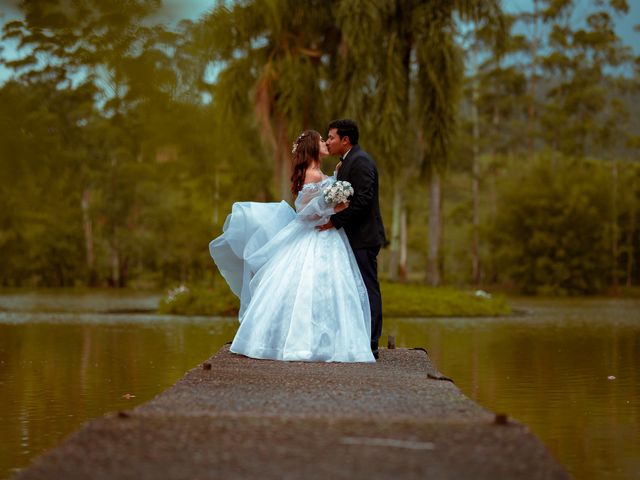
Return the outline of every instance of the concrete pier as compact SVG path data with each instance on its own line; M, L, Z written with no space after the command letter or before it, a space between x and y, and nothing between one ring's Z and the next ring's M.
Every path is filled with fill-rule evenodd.
M464 396L458 388L435 369L424 349L382 350L377 364L333 364L254 360L233 354L225 347L207 361L187 373L183 379L151 401L125 412L118 412L90 422L16 476L20 479L221 479L245 478L274 479L494 479L568 479L568 475L526 426L504 416L496 416Z

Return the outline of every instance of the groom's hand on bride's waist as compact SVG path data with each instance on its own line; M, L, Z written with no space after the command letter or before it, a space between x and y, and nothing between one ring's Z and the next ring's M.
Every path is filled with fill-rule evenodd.
M330 229L335 227L334 226L330 219L326 224L317 226L315 227L317 231L322 231Z

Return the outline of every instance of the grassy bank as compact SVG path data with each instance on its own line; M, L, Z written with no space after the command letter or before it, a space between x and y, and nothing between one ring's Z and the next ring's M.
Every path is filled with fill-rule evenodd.
M474 291L465 291L448 287L430 287L418 284L403 284L382 282L381 286L383 302L383 313L387 316L400 317L417 316L432 317L461 316L465 317L474 316L494 316L510 314L511 310L504 296L500 295L490 295L483 292L476 295Z
M493 316L509 314L511 310L504 296L498 295L477 294L471 291L464 291L446 287L435 288L416 284L403 284L382 282L381 286L383 301L383 312L385 316L398 317L417 316L421 317L470 316ZM161 302L159 308L160 313L183 315L233 316L238 313L239 301L224 283L208 288L196 287L179 287L170 291Z

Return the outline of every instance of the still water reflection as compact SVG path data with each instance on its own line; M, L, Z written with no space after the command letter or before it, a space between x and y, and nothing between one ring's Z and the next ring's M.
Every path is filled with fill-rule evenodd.
M589 300L510 302L517 308L529 310L527 315L507 318L463 319L396 320L387 329L403 345L424 344L440 370L454 379L459 387L470 397L495 412L504 412L526 423L576 479L640 479L640 301Z
M576 479L637 479L640 465L640 302L599 300L573 301L525 301L513 302L516 308L527 310L527 315L498 319L385 319L385 334L395 335L398 346L425 346L441 371L454 379L466 394L494 412L504 412L528 424ZM232 338L236 327L234 319L169 317L144 314L124 315L73 312L41 313L22 311L0 312L0 477L6 477L45 450L52 447L87 420L115 410L126 409L151 399Z

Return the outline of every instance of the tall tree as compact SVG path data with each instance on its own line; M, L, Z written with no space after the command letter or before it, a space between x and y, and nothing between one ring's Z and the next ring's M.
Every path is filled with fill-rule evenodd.
M628 4L625 0L612 2L605 6L602 2L594 2L597 8L588 10L582 26L576 18L575 4L568 0L544 1L543 19L549 26L547 54L542 57L542 66L549 76L549 86L546 92L548 100L541 114L544 135L548 145L561 152L570 155L598 155L610 150L610 146L601 143L610 117L617 117L620 111L616 106L616 97L607 84L608 75L632 61L629 48L623 45L614 30L612 15L628 12Z
M78 167L84 174L78 184L81 193L78 197L84 228L86 256L90 283L94 282L95 254L92 215L100 215L107 239L106 244L111 269L110 282L120 287L126 284L129 264L135 244L128 241L128 231L139 228L135 178L150 166L139 161L144 158L142 140L147 119L154 116L148 106L152 104L168 106L176 90L176 80L169 58L173 39L162 27L150 28L143 21L160 6L159 1L109 2L78 1L70 4L43 1L20 2L24 19L8 23L4 29L4 38L15 38L26 52L23 58L5 63L20 73L19 80L28 83L51 81L61 90L70 89L81 78L91 87L90 108L101 107L103 118L90 122L85 118L73 118L83 135L70 146L81 160ZM93 192L96 182L103 187L101 192ZM94 205L94 199L107 199Z
M629 8L625 0L607 2L595 2L595 8L588 11L584 25L574 26L573 19L575 6L571 1L566 0L545 2L544 19L552 24L549 39L550 53L543 58L543 66L552 76L552 85L547 94L550 100L541 116L545 135L556 149L565 154L578 156L593 155L611 162L611 202L609 231L611 259L611 280L613 287L617 289L618 279L619 246L618 203L618 166L615 157L621 150L616 125L624 118L626 108L617 98L617 89L611 73L631 62L633 58L628 47L624 46L614 30L613 15L627 13Z
M327 94L322 82L328 82L327 65L335 51L336 43L331 11L333 3L318 0L301 3L294 0L255 0L257 1L235 3L230 7L221 3L197 25L195 35L212 68L218 69L214 99L219 108L225 109L237 116L253 115L255 119L255 132L259 133L269 147L273 160L273 195L277 198L290 198L290 144L295 135L309 127L321 128L327 123L323 97Z
M416 0L398 0L387 2L345 1L339 3L337 20L343 36L340 50L336 92L340 109L364 119L377 155L392 181L393 196L391 246L391 276L395 275L400 249L399 236L403 206L403 192L408 178L419 169L429 177L429 233L427 279L433 286L441 282L440 256L441 232L441 176L446 166L455 127L455 117L463 75L462 51L456 40L459 21L500 23L502 19L499 2L467 0L448 2L423 2Z
M471 163L468 167L471 173L471 281L478 286L485 275L481 259L481 178L491 174L498 156L513 153L521 142L522 120L522 112L524 105L524 76L517 67L510 62L505 65L504 58L522 49L522 36L514 34L512 30L515 20L514 16L504 16L504 22L476 22L465 36L465 43L469 76L461 115L463 126L466 122L469 137L459 136L457 141L471 146L462 153L470 158ZM482 165L483 157L488 160L489 165Z

